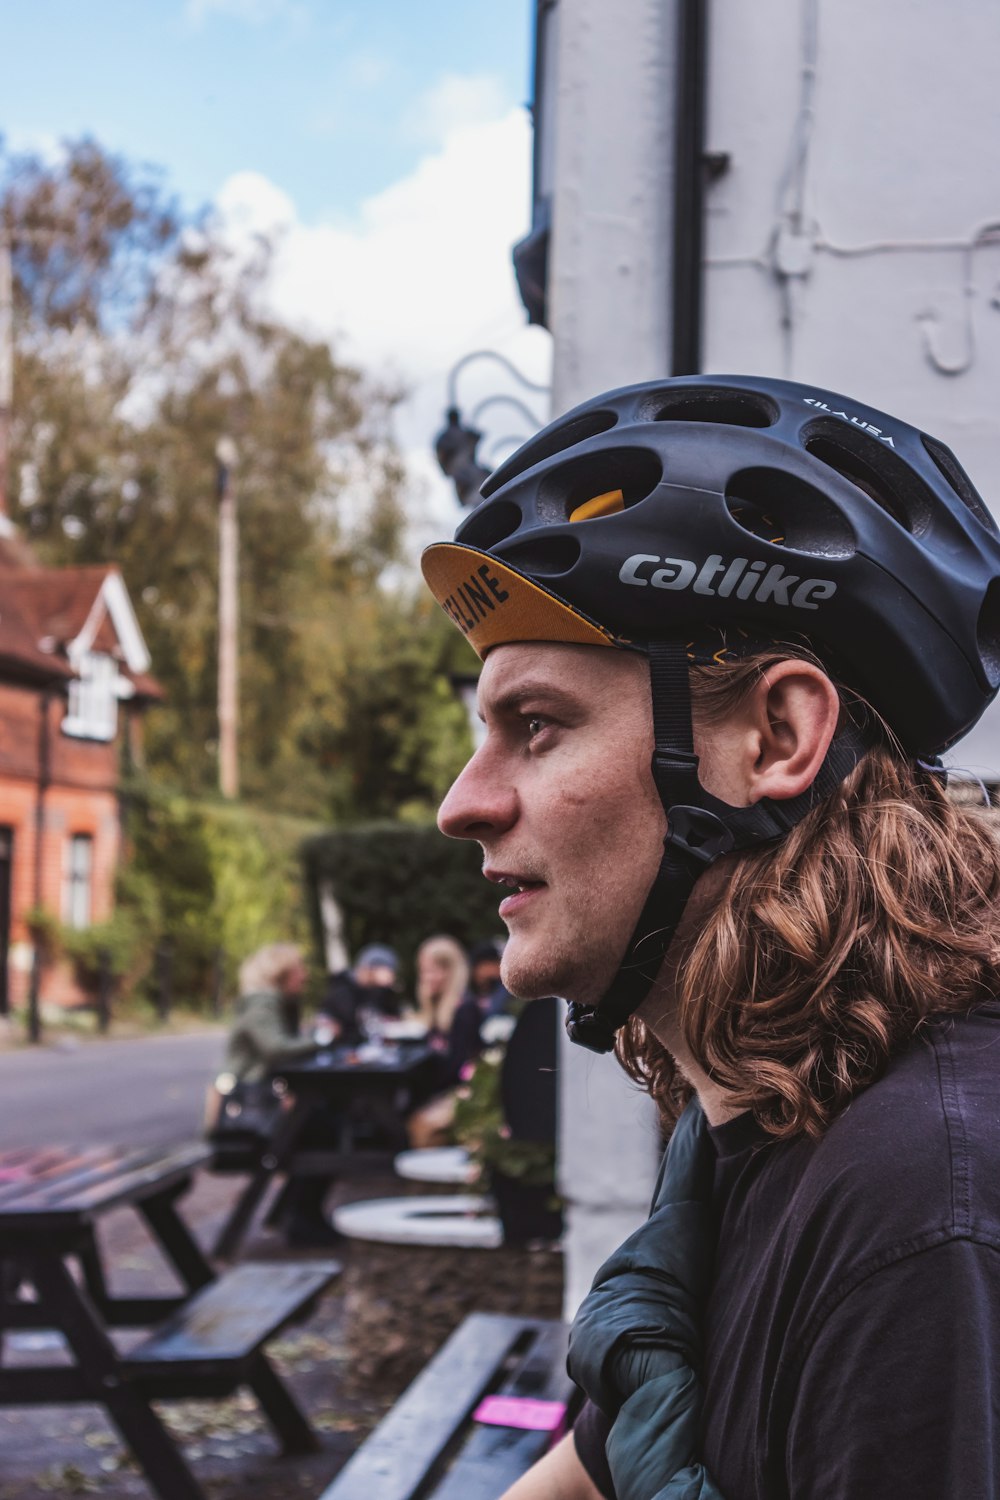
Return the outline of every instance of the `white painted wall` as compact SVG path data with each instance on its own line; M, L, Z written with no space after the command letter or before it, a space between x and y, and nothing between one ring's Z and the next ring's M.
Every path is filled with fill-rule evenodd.
M560 0L555 53L555 89L553 223L549 275L550 326L553 332L553 413L558 413L612 386L662 375L668 341L671 165L673 130L674 21L672 3L653 0Z
M815 383L871 403L931 432L951 446L996 515L1000 512L1000 6L976 0L797 0L712 0L707 147L732 153L732 168L707 194L704 368L709 371L765 373ZM1000 709L995 705L979 726L948 759L1000 773Z

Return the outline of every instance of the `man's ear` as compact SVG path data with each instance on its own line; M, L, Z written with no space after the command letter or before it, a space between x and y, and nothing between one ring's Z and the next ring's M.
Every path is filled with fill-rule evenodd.
M780 801L795 797L806 791L818 774L837 727L841 706L836 689L825 673L812 663L789 659L770 667L756 686L750 704L753 727L753 765L747 767L750 803L766 797Z

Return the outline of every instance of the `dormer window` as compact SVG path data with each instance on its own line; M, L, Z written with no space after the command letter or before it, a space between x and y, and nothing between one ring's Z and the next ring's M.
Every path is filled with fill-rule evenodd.
M118 667L113 658L105 653L87 652L81 654L77 662L78 678L69 684L68 711L61 727L65 733L75 737L109 741L114 740L117 730L118 697L117 693Z

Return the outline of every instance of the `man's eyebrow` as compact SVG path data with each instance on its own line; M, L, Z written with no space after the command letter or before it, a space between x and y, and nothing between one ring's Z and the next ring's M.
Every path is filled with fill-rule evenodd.
M487 697L485 706L495 715L501 716L518 712L528 700L538 704L547 704L567 708L579 706L577 698L551 682L543 679L534 680L529 678L521 680L510 688L500 691L496 697ZM480 705L480 717L484 710Z

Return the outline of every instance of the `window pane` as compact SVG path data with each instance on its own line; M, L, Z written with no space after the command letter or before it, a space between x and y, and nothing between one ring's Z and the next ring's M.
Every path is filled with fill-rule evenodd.
M67 842L64 876L63 905L64 920L69 926L80 929L89 926L91 921L93 840L90 834L74 834Z

